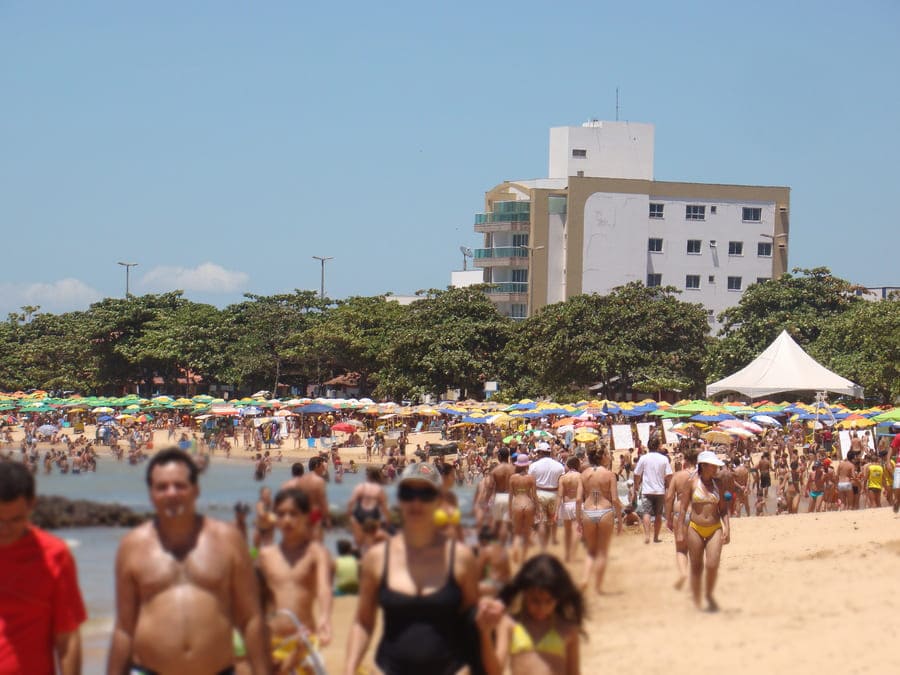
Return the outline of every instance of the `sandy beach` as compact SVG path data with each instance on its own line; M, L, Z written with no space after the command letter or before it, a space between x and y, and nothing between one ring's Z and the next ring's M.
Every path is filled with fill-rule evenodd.
M853 673L892 672L890 642L886 651L883 642L900 620L900 605L892 577L900 561L900 517L886 509L732 519L732 544L725 546L716 596L722 610L715 614L696 612L686 591L672 588L676 576L672 535L663 529L663 543L646 545L638 527L613 539L605 583L605 595L588 594L588 617L582 651L582 672L589 674L613 670L618 673L701 672L718 668L731 673L771 672L814 673L841 671ZM323 653L330 673L342 673L347 636L357 601L353 597L335 598L333 624L335 637ZM341 449L344 461L365 462L364 447ZM288 441L284 461L309 458L315 452L305 448L292 450ZM408 453L419 443L439 440L439 434L412 434ZM570 570L579 576L584 555L580 549ZM167 445L165 432L156 432L154 444L156 450ZM372 665L376 636L365 659L374 674ZM232 459L251 455L240 447L232 452Z
M582 646L582 673L691 673L716 672L741 673L893 673L890 642L900 617L900 600L892 588L900 557L900 519L888 507L875 510L732 519L732 542L724 550L717 595L722 610L715 614L695 611L686 590L674 591L675 569L672 535L664 530L663 543L646 545L636 529L613 539L603 596L588 595L589 620ZM346 639L355 609L355 598L336 598L334 613L335 642L324 651L330 673L342 673ZM580 572L580 552L573 568ZM371 664L374 640L367 659Z

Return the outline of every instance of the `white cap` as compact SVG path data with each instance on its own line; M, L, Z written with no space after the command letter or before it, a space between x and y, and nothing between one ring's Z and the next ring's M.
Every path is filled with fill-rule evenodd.
M697 464L704 463L714 465L719 467L724 466L724 462L718 458L716 454L712 451L707 450L700 452L697 458Z
M536 444L536 450L539 452L548 452L550 451L550 447L549 443L545 442L540 442Z

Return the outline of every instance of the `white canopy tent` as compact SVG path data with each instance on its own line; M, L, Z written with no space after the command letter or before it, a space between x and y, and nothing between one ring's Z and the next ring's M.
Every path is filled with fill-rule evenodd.
M751 363L739 371L707 386L706 391L707 396L730 391L741 393L751 398L758 398L785 391L824 391L862 398L864 392L862 387L832 372L810 357L791 337L785 330Z

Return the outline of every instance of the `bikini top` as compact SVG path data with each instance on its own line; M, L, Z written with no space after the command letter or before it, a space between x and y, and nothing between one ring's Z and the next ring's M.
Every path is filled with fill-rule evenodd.
M536 644L524 626L520 622L515 622L513 629L510 646L510 654L515 655L520 653L533 652L561 657L565 656L566 648L565 641L555 627L551 627Z
M704 484L699 480L692 494L692 503L708 503L719 504L720 498L717 490L713 489L712 491L707 490Z

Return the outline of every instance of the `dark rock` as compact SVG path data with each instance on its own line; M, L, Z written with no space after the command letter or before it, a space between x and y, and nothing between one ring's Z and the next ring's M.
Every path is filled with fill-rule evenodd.
M149 514L135 512L129 508L118 504L99 503L86 500L72 500L57 496L38 496L31 519L34 524L44 529L55 529L97 526L130 527L136 526L149 518Z

